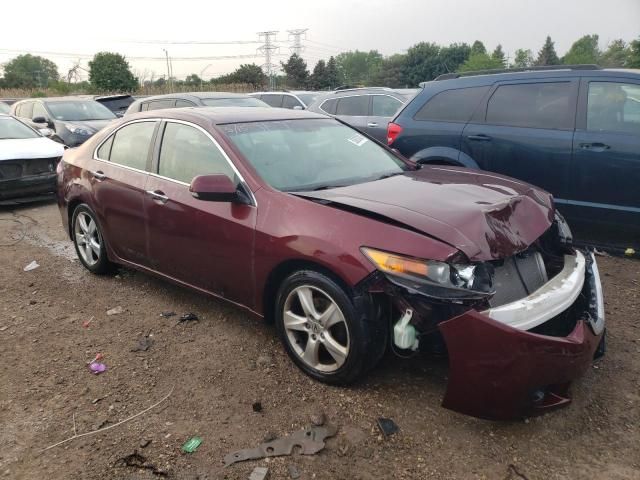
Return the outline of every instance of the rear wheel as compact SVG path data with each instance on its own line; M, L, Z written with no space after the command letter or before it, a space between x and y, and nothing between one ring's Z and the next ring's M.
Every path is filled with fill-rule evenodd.
M102 234L94 213L86 204L81 204L74 210L72 218L72 226L73 240L76 251L79 258L84 267L93 273L100 274L106 273L111 270L112 265L107 258L106 248Z
M379 357L380 347L379 343L385 344L385 336L376 334L377 330L354 303L349 295L340 285L327 275L314 271L307 270L294 273L285 279L279 291L276 304L276 327L287 352L296 365L312 377L324 382L336 384L349 384L366 372Z

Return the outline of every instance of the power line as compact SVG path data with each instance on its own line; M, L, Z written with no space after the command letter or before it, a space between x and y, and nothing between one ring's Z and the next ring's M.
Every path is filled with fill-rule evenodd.
M264 40L264 44L256 50L264 55L265 61L262 67L269 80L269 85L272 90L274 87L274 79L275 71L278 66L272 63L272 58L277 51L279 51L279 47L274 44L278 31L265 31L263 32L258 32L259 38Z
M261 41L253 40L242 40L220 41L180 41L158 40L131 41L127 40L121 40L117 43L136 44L150 44L154 45L158 44L169 45L231 45L254 44L259 44Z

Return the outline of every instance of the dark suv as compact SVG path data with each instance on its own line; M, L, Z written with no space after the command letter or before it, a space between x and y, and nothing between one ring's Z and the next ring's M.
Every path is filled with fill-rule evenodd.
M423 89L388 125L388 144L409 158L420 163L445 164L484 169L521 179L544 188L554 195L560 211L581 229L586 225L591 241L640 245L640 70L604 70L594 66L576 66L562 68L464 76L449 73L423 85ZM619 227L607 230L604 238L593 226Z

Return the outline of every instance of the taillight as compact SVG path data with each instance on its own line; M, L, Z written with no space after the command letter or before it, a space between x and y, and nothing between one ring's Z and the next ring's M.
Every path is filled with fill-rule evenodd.
M391 145L402 131L402 127L399 125L391 122L388 124L387 135L387 141L388 145Z

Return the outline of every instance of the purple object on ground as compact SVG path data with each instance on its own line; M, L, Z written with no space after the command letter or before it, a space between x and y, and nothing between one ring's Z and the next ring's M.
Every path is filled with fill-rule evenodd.
M93 374L98 374L106 371L107 367L104 363L93 362L89 365L89 368Z

